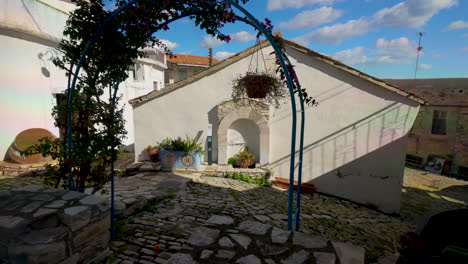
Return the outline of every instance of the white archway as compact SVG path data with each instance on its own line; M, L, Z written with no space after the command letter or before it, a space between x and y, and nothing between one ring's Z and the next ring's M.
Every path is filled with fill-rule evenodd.
M239 125L248 124L249 121L254 123L258 129L258 137L259 143L258 152L258 158L257 162L261 165L267 164L269 161L269 138L270 134L268 122L263 115L250 108L240 108L230 112L220 121L217 134L218 138L218 164L227 164L227 159L229 158L228 147L228 131L233 129L240 133L249 133L247 127L239 128ZM250 140L256 137L252 136ZM252 141L252 145L254 145Z

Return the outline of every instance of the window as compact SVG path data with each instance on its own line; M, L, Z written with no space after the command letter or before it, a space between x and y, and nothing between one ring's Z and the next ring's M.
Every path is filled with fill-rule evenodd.
M433 115L432 126L432 134L441 135L446 135L446 116L447 112L443 111L439 111L435 110Z
M132 79L135 80L137 79L135 66L131 66L133 67L130 67L129 71Z
M158 83L159 82L155 81L153 83L153 90L158 90Z
M187 78L187 74L186 70L179 70L178 74L179 80L179 81L183 80Z

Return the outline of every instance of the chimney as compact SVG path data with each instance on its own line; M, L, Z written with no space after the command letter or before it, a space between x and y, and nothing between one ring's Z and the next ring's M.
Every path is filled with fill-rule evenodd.
M209 67L211 67L212 66L213 52L212 48L209 48Z

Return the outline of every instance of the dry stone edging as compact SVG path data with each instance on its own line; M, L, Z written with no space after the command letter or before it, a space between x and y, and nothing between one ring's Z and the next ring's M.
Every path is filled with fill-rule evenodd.
M104 258L109 254L108 245L110 238L109 228L110 224L110 209L107 199L97 196L67 192L59 189L47 188L37 185L28 185L9 191L9 196L3 196L0 208L0 263L16 263L20 258L22 262L33 263L86 263Z

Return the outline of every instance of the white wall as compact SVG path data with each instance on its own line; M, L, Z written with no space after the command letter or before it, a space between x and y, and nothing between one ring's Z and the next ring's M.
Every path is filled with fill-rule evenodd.
M318 191L335 195L366 204L373 204L383 211L391 213L399 212L407 134L415 120L419 107L417 103L315 59L305 56L295 50L287 49L302 84L319 102L318 107L306 107L306 125L304 147L303 181L316 184ZM290 144L283 144L291 138L291 110L289 104L284 106L271 116L270 129L275 132L271 134L270 165L277 176L289 178L289 162ZM299 140L299 131L295 137Z
M127 134L123 142L124 148L133 149L134 139L134 133L133 110L132 106L127 102L130 100L153 91L154 86L153 82L158 82L158 90L164 88L164 69L151 64L145 63L141 61L137 60L136 64L141 66L139 74L137 73L138 79L134 79L130 71L129 78L120 85L119 87L122 98L119 105L120 107L124 107L124 111L123 115L125 122L125 127Z
M44 128L58 135L58 131L55 127L51 114L51 110L55 102L53 94L66 88L66 76L54 66L50 60L54 46L53 39L61 37L61 32L67 18L67 14L59 10L74 6L66 3L60 4L59 9L52 8L41 1L31 0L25 0L24 3L28 10L26 10L22 2L15 0L1 0L0 5L0 117L1 126L0 133L0 160L4 159L5 153L17 134L23 130L30 128ZM47 3L55 4L53 0L43 1ZM40 53L45 55L39 58Z
M318 107L306 109L306 123L303 174L303 182L311 182L317 185L319 191L339 196L365 204L373 204L383 211L391 213L399 211L404 161L406 135L413 123L419 108L419 104L376 85L305 55L294 50L288 49L288 54L294 65L302 84L320 103ZM167 136L173 137L189 135L193 136L199 131L205 131L212 115L212 110L217 104L230 99L232 79L238 74L245 73L250 61L248 57L213 74L158 98L147 101L134 108L136 158L145 158L144 151L145 147ZM288 98L280 109L271 111L270 120L270 166L274 172L274 176L289 178L289 162L292 116ZM272 49L268 48L263 53L268 55ZM207 134L203 133L202 139L205 140ZM299 130L295 138L299 139ZM297 143L296 150L300 149Z

